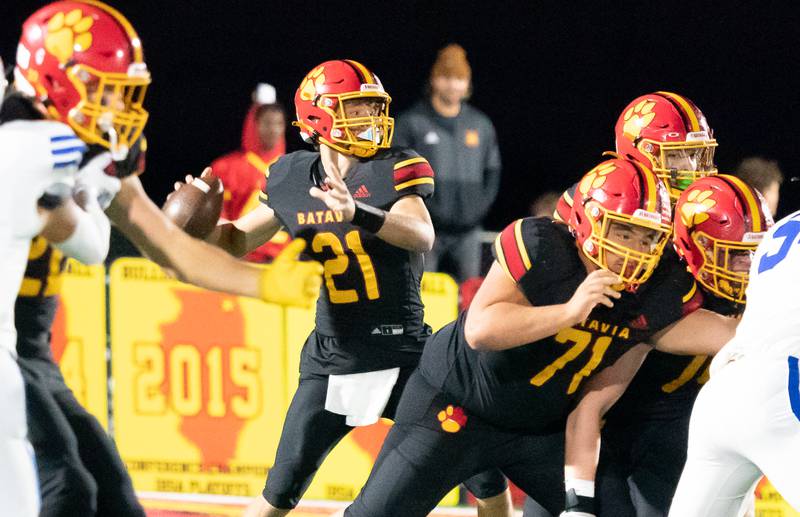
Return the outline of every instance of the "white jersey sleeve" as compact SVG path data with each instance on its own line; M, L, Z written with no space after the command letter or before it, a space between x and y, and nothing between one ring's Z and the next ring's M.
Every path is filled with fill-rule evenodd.
M15 341L13 307L25 270L30 240L40 232L43 224L37 206L43 195L47 194L61 198L70 195L76 174L86 148L69 126L54 121L15 121L0 125L0 346L14 352Z
M15 121L0 125L0 172L3 184L3 211L13 214L12 234L31 238L39 232L41 224L37 209L37 201L45 194L58 197L70 196L78 168L86 148L85 144L78 138L70 127L59 122L37 120L39 121Z
M772 356L800 355L800 210L777 222L766 235L758 247L751 265L749 283L746 294L747 305L735 337L725 348L728 353L744 354L755 353Z

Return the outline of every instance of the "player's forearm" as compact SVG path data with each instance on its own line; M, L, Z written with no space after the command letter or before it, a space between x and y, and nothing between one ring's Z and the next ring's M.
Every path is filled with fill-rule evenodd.
M435 236L433 226L415 217L397 213L387 212L385 222L376 235L383 240L392 245L411 251L424 253L431 250L434 242Z
M175 249L176 253L168 253L174 270L180 280L207 289L225 292L238 295L258 298L260 294L260 279L263 271L256 266L241 261L233 257L224 251L209 244L192 238L178 230L180 245L180 249Z
M109 215L122 232L144 253L162 267L168 268L175 273L180 280L208 289L227 292L238 295L258 297L260 292L261 269L239 261L229 255L224 251L202 241L190 237L174 225L152 202L135 179L123 188L108 210Z
M576 323L567 310L564 304L544 306L529 306L506 302L499 302L468 313L465 327L465 336L470 347L477 350L490 351L499 351L525 345L556 334L562 329L570 327Z
M713 356L729 341L734 337L739 320L732 317L723 316L714 312L703 309L699 309L663 330L653 337L652 343L657 350L678 355L706 355Z

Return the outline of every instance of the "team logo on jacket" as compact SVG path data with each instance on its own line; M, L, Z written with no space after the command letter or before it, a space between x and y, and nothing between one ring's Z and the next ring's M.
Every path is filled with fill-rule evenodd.
M434 145L439 143L440 141L439 135L434 131L429 131L424 137L424 143L428 145Z
M449 405L447 407L439 412L437 416L443 430L449 433L455 433L460 431L466 424L468 418L463 409L460 407Z
M478 131L474 129L468 129L465 133L465 145L468 147L478 147L480 143L480 140Z
M75 9L67 13L59 12L49 20L47 26L48 32L45 38L45 47L47 51L58 59L59 63L64 64L72 57L73 53L86 51L92 45L92 35L89 31L95 20L90 16L83 16L81 9Z

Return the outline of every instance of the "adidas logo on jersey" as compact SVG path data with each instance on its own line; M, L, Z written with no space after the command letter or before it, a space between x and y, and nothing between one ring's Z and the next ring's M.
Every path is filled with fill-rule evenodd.
M353 195L354 198L363 198L370 197L370 193L366 186L362 184L356 191Z

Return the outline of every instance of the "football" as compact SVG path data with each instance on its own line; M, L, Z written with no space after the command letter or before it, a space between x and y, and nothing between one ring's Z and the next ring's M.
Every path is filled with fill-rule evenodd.
M162 208L165 215L180 228L193 237L203 239L209 235L218 222L222 208L224 188L220 179L208 169L200 177L194 178L191 183L185 183L168 197Z

